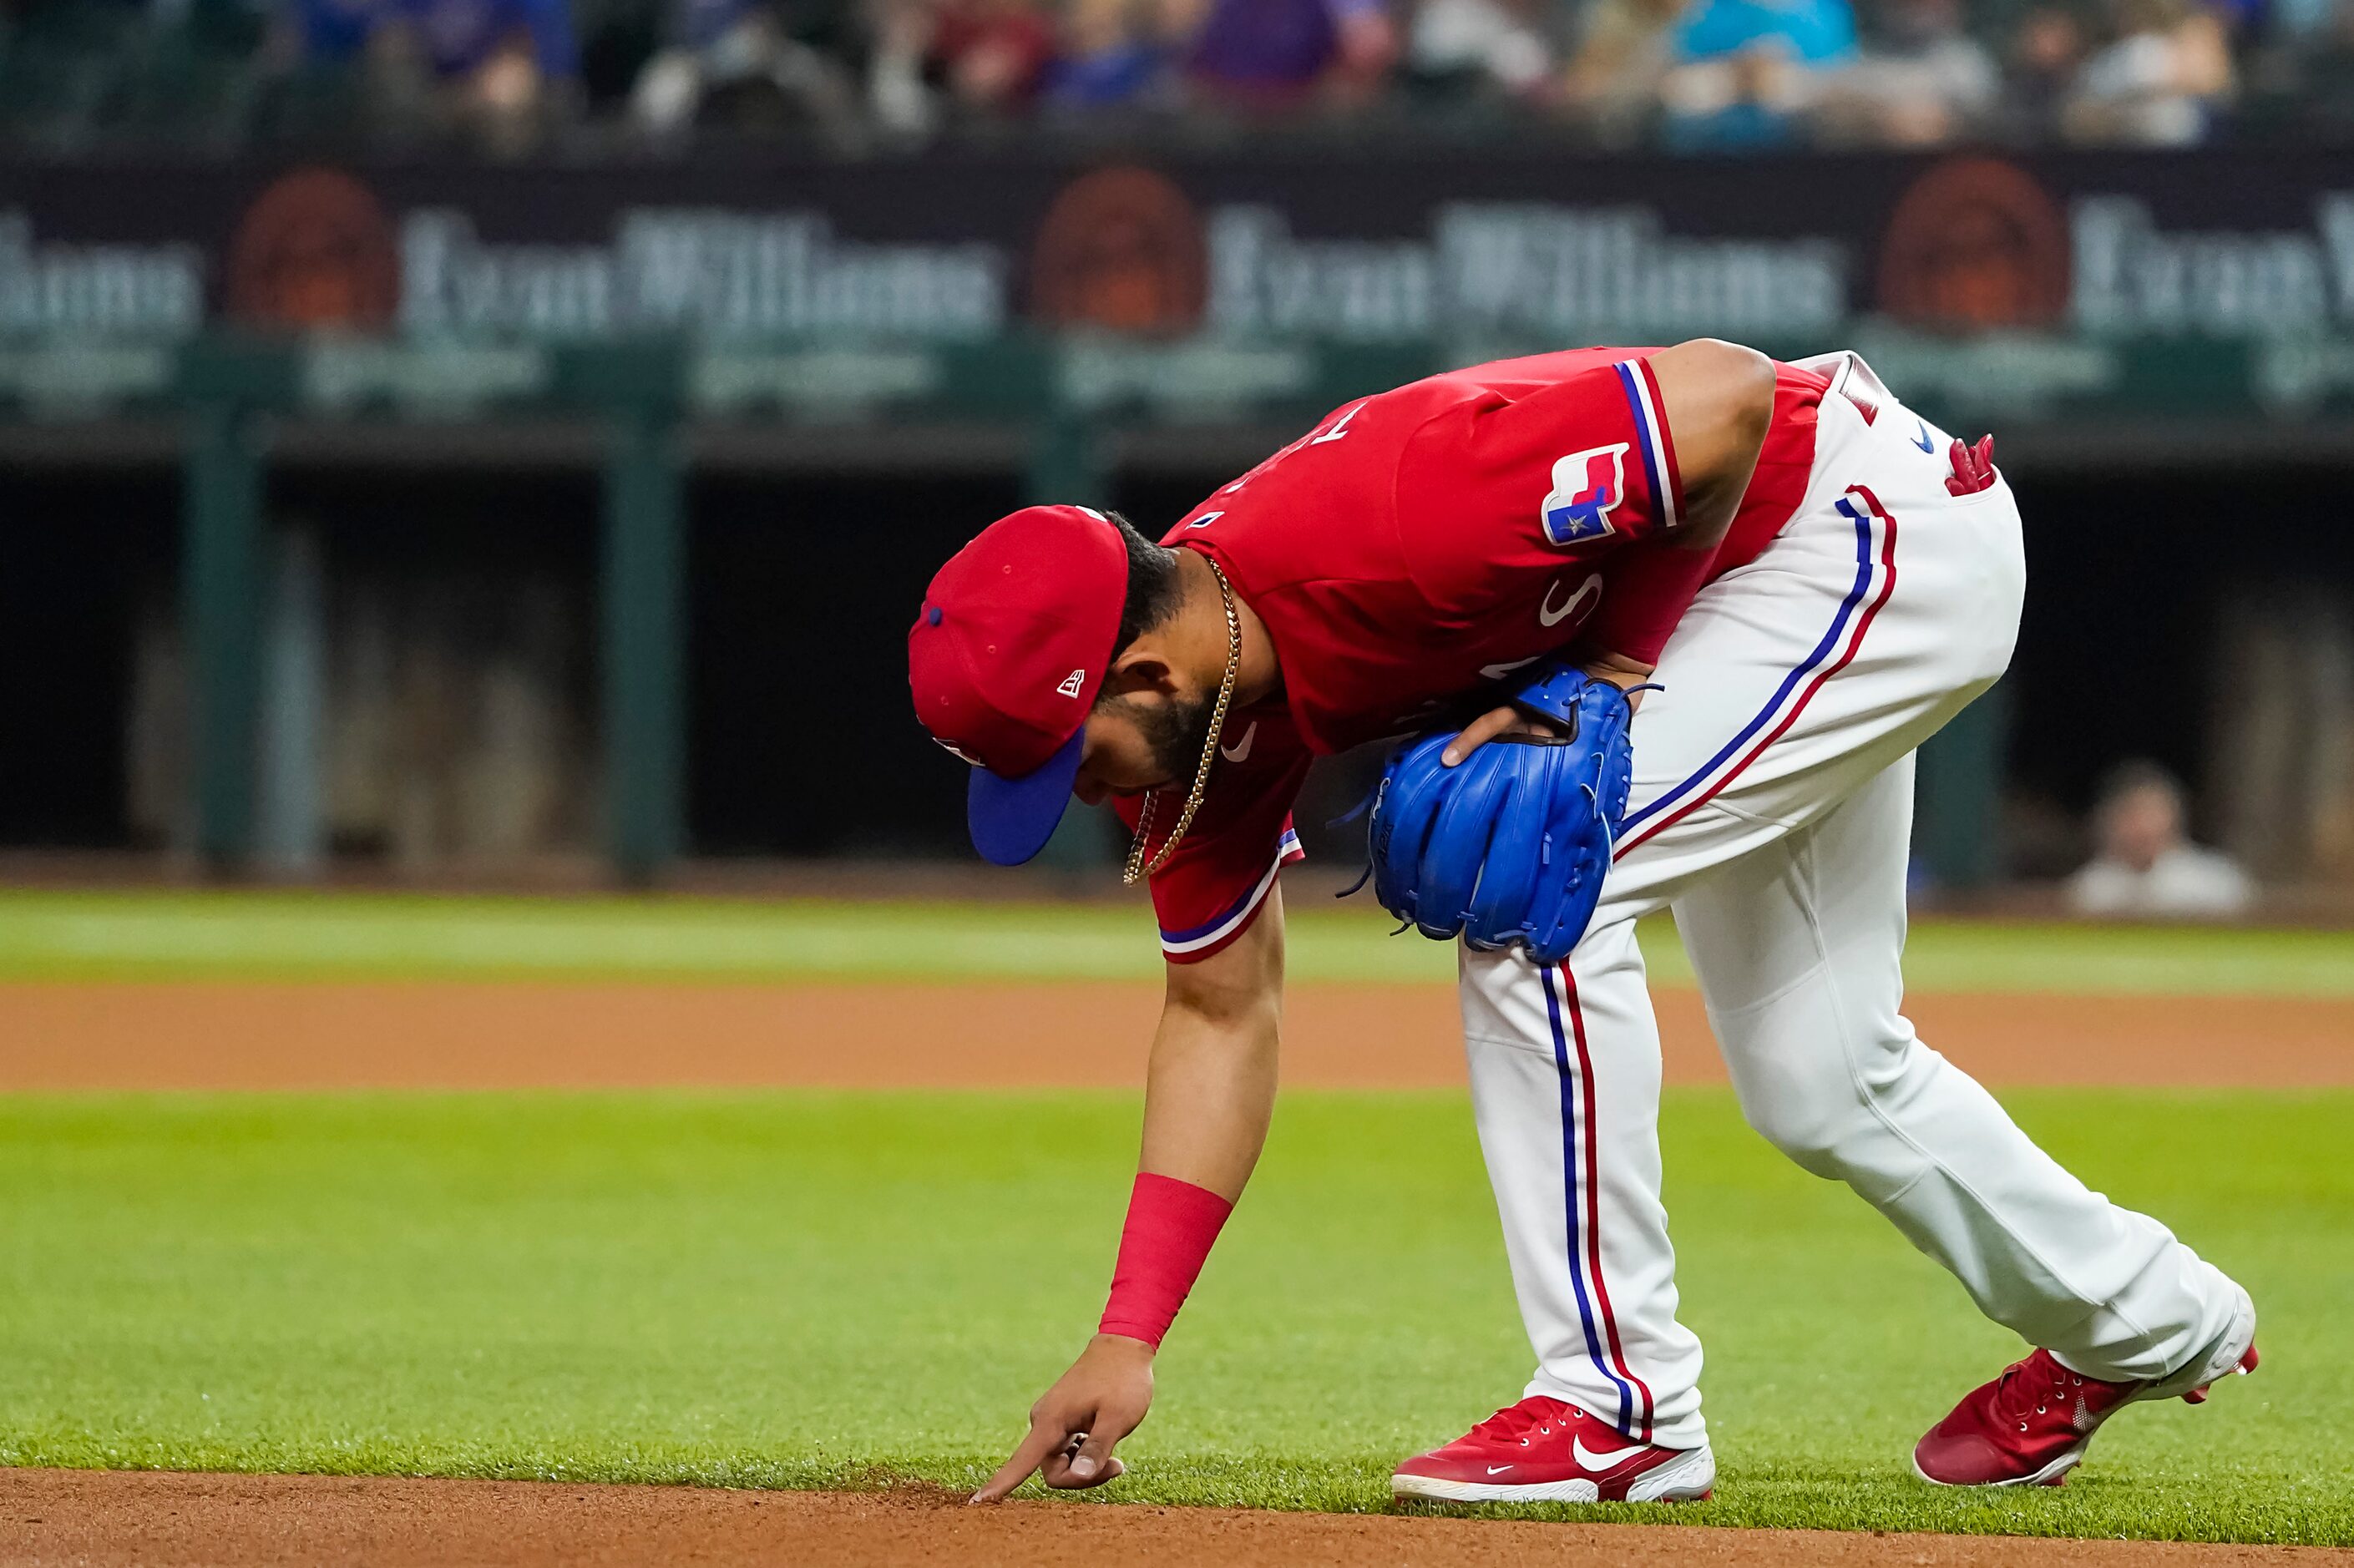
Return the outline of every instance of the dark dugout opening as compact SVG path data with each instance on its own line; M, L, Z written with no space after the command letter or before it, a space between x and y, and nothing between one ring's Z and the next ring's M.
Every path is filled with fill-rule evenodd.
M128 808L130 713L141 616L157 596L169 597L176 579L180 480L176 466L162 462L90 467L0 470L0 845L71 848L121 847L133 842Z
M915 722L907 689L905 640L931 575L972 534L1021 503L1020 481L1001 471L907 476L698 476L690 493L689 838L695 853L724 855L970 856L961 820L966 767L932 744Z

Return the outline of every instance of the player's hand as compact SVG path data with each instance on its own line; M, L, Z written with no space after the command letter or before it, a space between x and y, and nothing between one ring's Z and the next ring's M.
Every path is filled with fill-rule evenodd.
M1509 704L1480 715L1441 752L1442 764L1455 767L1490 740L1505 734L1561 735L1560 727ZM1617 655L1603 655L1581 668L1589 678L1614 683L1624 689L1638 686L1648 681L1655 667ZM1639 707L1643 693L1630 690L1628 700L1630 711Z
M1488 741L1507 734L1558 736L1562 733L1558 726L1532 716L1510 704L1487 712L1470 724L1440 753L1443 765L1456 767Z
M1122 1474L1125 1467L1111 1450L1142 1422L1151 1399L1153 1349L1140 1340L1119 1336L1097 1334L1073 1365L1033 1407L1029 1432L1007 1461L969 1500L973 1503L991 1503L1006 1496L1034 1472L1052 1489L1074 1489L1097 1486Z

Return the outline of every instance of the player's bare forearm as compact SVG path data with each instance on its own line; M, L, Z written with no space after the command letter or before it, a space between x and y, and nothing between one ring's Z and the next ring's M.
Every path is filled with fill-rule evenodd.
M1773 361L1756 351L1713 339L1690 341L1649 357L1676 458L1680 524L1631 543L1616 566L1609 596L1588 630L1582 664L1589 676L1630 690L1648 680L1673 628L1703 584L1755 473L1775 410L1776 374Z
M1771 427L1777 378L1773 360L1755 350L1714 339L1695 339L1648 356L1676 456L1681 522L1677 527L1631 543L1628 551L1651 553L1622 568L1617 592L1640 580L1634 602L1654 605L1657 626L1620 625L1615 630L1655 650L1673 619L1688 605L1740 507ZM1656 668L1654 660L1631 654L1598 627L1580 650L1580 665L1590 677L1629 690L1633 705ZM1442 755L1452 767L1500 735L1545 731L1555 727L1505 703L1473 720ZM1600 620L1609 620L1618 601L1612 599Z
M1256 921L1229 947L1199 963L1170 966L1168 991L1149 1067L1140 1172L1202 1189L1230 1203L1243 1192L1263 1146L1276 1093L1284 935L1279 890L1272 889ZM1097 1486L1123 1473L1114 1447L1142 1421L1151 1400L1154 1342L1148 1339L1098 1331L1069 1370L1033 1405L1029 1430L1008 1460L973 1496L973 1502L997 1501L1034 1472L1052 1489Z
M1714 339L1695 339L1650 355L1649 363L1659 387L1665 422L1672 435L1681 483L1682 522L1673 541L1679 547L1712 551L1724 537L1753 474L1775 411L1776 373L1772 360L1755 350Z
M1500 736L1515 734L1558 735L1564 733L1562 726L1544 717L1533 715L1512 704L1503 704L1473 719L1441 754L1447 766L1456 766L1481 746ZM1619 654L1599 653L1585 660L1580 666L1589 677L1610 683L1628 692L1630 710L1639 706L1643 694L1641 688L1654 672L1654 665Z
M1229 947L1200 963L1170 966L1167 994L1149 1066L1140 1170L1206 1188L1230 1202L1241 1195L1263 1145L1277 1090L1279 1017L1284 953L1280 888L1269 890L1267 904L1252 925Z

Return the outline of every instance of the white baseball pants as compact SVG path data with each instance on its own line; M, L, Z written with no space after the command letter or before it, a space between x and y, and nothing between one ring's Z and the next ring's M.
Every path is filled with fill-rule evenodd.
M1567 963L1550 970L1513 953L1461 952L1461 1001L1478 1133L1499 1204L1516 1293L1539 1367L1526 1392L1567 1399L1639 1439L1681 1448L1702 1443L1699 1340L1680 1322L1656 1127L1662 1064L1635 921L1671 906L1741 1106L1751 1125L1810 1172L1845 1181L1957 1277L1983 1312L2091 1376L2145 1379L2175 1369L2225 1331L2236 1287L2157 1223L2092 1192L2032 1144L1986 1091L1920 1041L1899 1010L1914 748L2004 672L2017 633L2024 578L2019 513L2007 484L1957 498L1947 493L1949 437L1889 400L1871 422L1837 393L1823 403L1812 480L1800 513L1757 560L1705 588L1669 643L1634 724L1631 803L1596 921Z

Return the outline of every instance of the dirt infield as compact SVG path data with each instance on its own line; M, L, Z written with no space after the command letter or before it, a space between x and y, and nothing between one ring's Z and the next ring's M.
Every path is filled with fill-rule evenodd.
M1526 1521L1018 1502L980 1510L932 1490L871 1494L782 1493L518 1482L0 1470L0 1563L180 1568L329 1563L379 1568L453 1568L462 1564L823 1563L849 1568L921 1562L1087 1567L1140 1562L1280 1568L1367 1563L1518 1568L1532 1562L1575 1562L1586 1568L1655 1568L1660 1563L1863 1568L1893 1563L1967 1568L2090 1564L2102 1568L2278 1568L2354 1561L2354 1552L2315 1548L1559 1524Z
M1160 992L1152 983L929 986L492 983L17 983L0 986L0 1089L624 1086L790 1085L928 1087L1138 1086ZM2284 1086L2354 1085L2354 1001L2265 998L2074 998L2046 995L1927 994L1908 998L1907 1010L1927 1041L1988 1084ZM1285 1080L1297 1086L1436 1087L1463 1081L1455 1000L1451 987L1298 985L1287 999ZM1668 990L1659 995L1669 1082L1721 1082L1723 1076L1696 992Z

